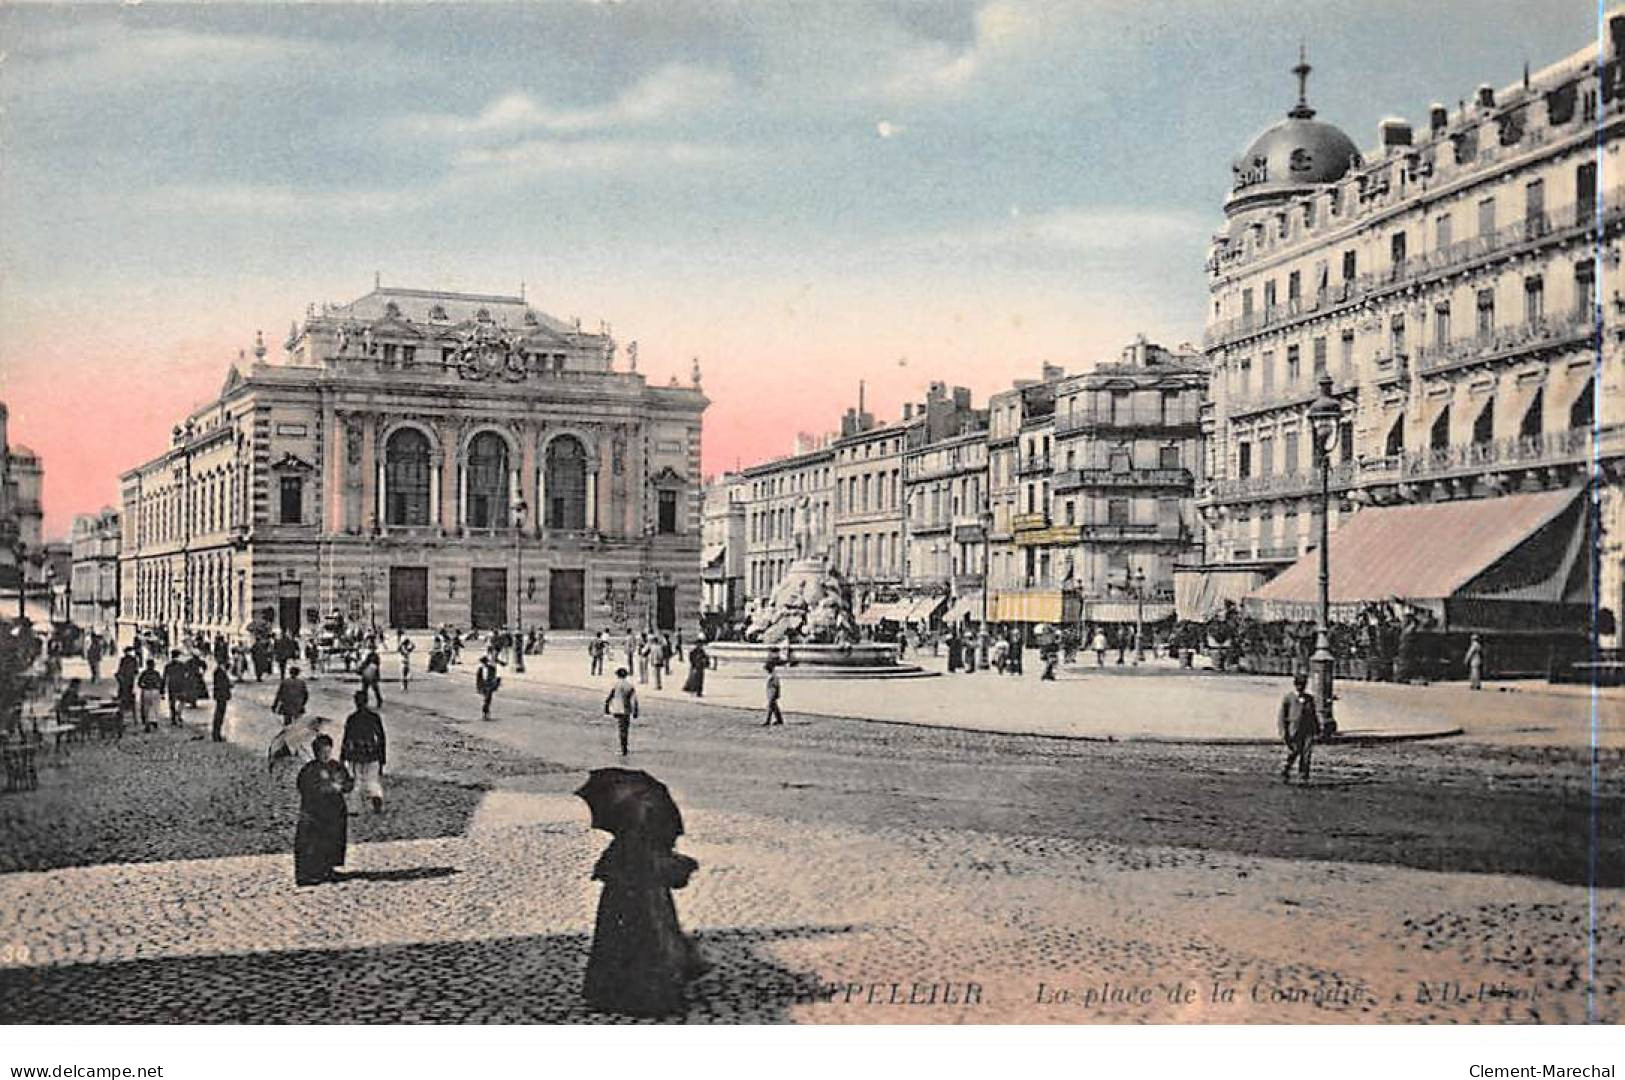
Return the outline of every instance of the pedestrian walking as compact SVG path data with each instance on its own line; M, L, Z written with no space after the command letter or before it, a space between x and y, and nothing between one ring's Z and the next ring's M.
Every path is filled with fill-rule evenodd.
M211 733L212 742L224 742L223 725L228 703L232 696L232 682L225 665L217 662L213 675L213 691L214 709Z
M682 654L684 645L682 632L677 630L674 641L667 637L665 653L665 674L669 676L672 672L673 657Z
M682 689L698 697L703 697L705 671L711 661L702 641L697 641L688 655L689 672Z
M249 649L256 682L260 682L269 671L271 667L271 648L268 642L263 638L256 638Z
M605 700L604 713L615 716L621 756L626 756L629 751L628 743L631 720L638 716L639 706L635 687L631 684L628 668L618 668L615 673L615 680Z
M273 650L273 655L276 662L279 678L286 678L290 663L297 658L299 651L298 643L284 630L277 640Z
M182 703L188 693L192 674L186 664L182 662L179 650L171 652L171 657L163 672L163 686L168 705L171 726L182 726Z
M93 684L99 682L101 661L103 656L103 648L99 635L92 633L85 648L85 657L91 673L91 680Z
M664 634L655 634L651 640L650 645L650 663L655 689L660 691L663 687L663 676L670 663L670 642Z
M765 666L767 673L765 683L767 714L762 726L783 725L784 721L780 705L781 683L776 662L770 659Z
M607 632L601 629L595 636L589 646L590 674L598 677L604 673L604 667L609 645Z
M273 713L281 717L284 726L288 726L303 716L309 697L308 687L300 675L300 668L295 664L288 668L286 676L281 679L273 699L272 708Z
M127 715L131 723L136 722L136 683L140 673L140 669L133 646L124 649L115 672L115 678L117 689L117 702L121 724Z
M1469 675L1470 689L1475 690L1480 690L1482 685L1483 667L1483 646L1480 634L1473 633L1465 655L1465 660Z
M411 660L415 647L414 643L403 634L399 635L397 650L400 659L401 683L403 691L409 690L411 672Z
M1296 762L1302 780L1307 783L1310 776L1312 746L1319 729L1315 700L1306 692L1307 674L1300 672L1293 676L1293 689L1283 697L1279 707L1278 722L1279 733L1288 748L1288 754L1281 772L1283 782L1290 782L1291 769Z
M497 670L497 663L494 651L485 653L476 672L475 686L482 699L482 719L491 720L491 707L493 698L500 686L501 680Z
M636 638L629 630L623 643L624 659L624 666L629 672L634 669L637 651Z
M332 760L333 738L321 733L312 742L313 760L305 764L297 776L296 787L300 796L300 810L294 844L295 877L297 886L308 886L336 880L335 868L345 863L347 844L347 817L346 796L354 786L353 778L339 762Z
M341 761L351 772L361 796L369 801L375 814L382 811L384 792L382 779L386 758L386 739L381 716L367 705L367 692L359 690L354 695L355 709L346 720L341 745Z
M370 691L378 707L382 707L381 688L381 659L375 647L369 649L364 658L359 672L362 692Z
M641 685L647 685L649 680L649 670L653 645L649 634L640 634L637 649L637 659L638 681Z
M156 731L158 726L156 718L161 708L164 680L162 675L156 668L155 658L148 656L144 670L138 676L138 685L140 692L140 720L144 731Z

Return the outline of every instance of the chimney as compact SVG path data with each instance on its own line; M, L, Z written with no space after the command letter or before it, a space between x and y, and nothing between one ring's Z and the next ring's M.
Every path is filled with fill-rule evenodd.
M971 404L971 392L968 387L953 387L953 400L956 411L969 411Z
M1430 107L1429 113L1430 119L1430 134L1436 137L1444 131L1448 124L1448 109L1441 103L1434 102Z
M860 380L857 410L859 416L863 415L865 411L865 384L864 380Z
M903 406L903 417L904 421L908 421L912 419L913 415L913 404L911 403L905 402Z
M1485 83L1478 86L1476 94L1476 104L1482 108L1492 108L1495 103L1494 88L1489 84Z
M1398 148L1411 146L1413 137L1412 127L1406 119L1390 116L1379 123L1379 132L1381 144L1385 153L1392 153Z
M1056 381L1064 377L1065 372L1061 366L1046 362L1042 366L1042 381L1046 383Z

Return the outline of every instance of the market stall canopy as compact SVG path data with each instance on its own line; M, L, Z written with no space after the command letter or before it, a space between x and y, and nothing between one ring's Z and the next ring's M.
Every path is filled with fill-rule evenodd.
M997 593L992 617L994 621L1016 623L1059 623L1076 621L1080 603L1076 595L1056 589Z
M1331 534L1329 546L1330 602L1336 608L1399 600L1432 610L1447 629L1532 629L1564 626L1584 617L1590 591L1589 558L1583 558L1587 532L1586 505L1579 488L1560 491L1362 510ZM1318 599L1318 560L1313 551L1247 597L1248 606L1268 618L1312 618Z
M947 598L943 596L929 596L916 599L909 604L902 621L910 623L928 623L947 602Z
M1140 621L1147 623L1159 622L1174 616L1174 604L1165 600L1148 600L1141 602L1126 600L1084 600L1080 617L1084 622L1115 623L1131 624Z

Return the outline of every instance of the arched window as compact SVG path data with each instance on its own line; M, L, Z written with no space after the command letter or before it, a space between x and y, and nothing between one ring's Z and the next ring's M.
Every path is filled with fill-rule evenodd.
M581 529L587 526L587 464L586 451L579 440L570 436L560 436L549 443L547 451L545 488L547 501L546 524L550 529Z
M386 444L385 460L386 523L392 526L423 526L431 523L430 489L431 453L429 440L422 432L412 428L404 428L391 435Z
M476 436L469 445L466 470L466 522L470 527L487 529L508 524L509 482L508 449L505 441L497 433L486 431Z

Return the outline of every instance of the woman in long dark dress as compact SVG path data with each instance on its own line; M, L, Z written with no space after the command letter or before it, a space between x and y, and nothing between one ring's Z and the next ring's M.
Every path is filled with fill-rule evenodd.
M332 759L333 739L322 733L312 743L314 758L300 770L296 783L301 799L300 813L295 838L295 865L296 883L301 886L319 884L334 879L336 867L345 864L347 842L347 810L345 797L353 787L353 778L343 766Z
M597 862L591 877L603 883L583 992L588 1004L601 1010L639 1016L664 1016L684 1011L686 984L705 970L695 945L681 931L671 890L684 887L699 864L691 858L674 853L670 844L629 832L614 839Z
M689 654L690 670L682 689L697 696L703 696L703 692L705 677L705 671L709 664L709 658L702 642L697 642Z

